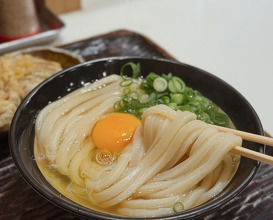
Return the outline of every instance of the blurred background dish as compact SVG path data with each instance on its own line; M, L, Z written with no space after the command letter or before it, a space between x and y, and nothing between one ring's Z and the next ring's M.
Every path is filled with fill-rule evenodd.
M66 50L52 47L37 47L35 48L30 48L23 50L0 56L0 69L1 67L0 83L0 134L3 135L8 132L12 117L16 109L21 101L31 90L45 79L62 70L80 63L83 62L83 58Z
M34 22L38 22L39 27L39 31L38 31L34 34L26 36L23 38L12 39L12 40L5 42L0 42L0 55L5 53L10 52L24 48L35 46L39 46L44 45L49 43L55 39L59 36L60 32L65 26L65 24L53 13L43 4L43 1L34 1L35 3L35 11L37 15L37 19L35 20L34 18ZM14 17L13 17L9 19L13 22ZM1 25L10 26L6 23ZM6 2L10 2L12 3L13 1L6 0L8 1ZM20 25L21 28L25 27L23 25L23 27ZM23 1L18 1L21 2L25 2ZM33 18L31 21L33 22Z
M37 57L57 62L61 65L63 69L73 66L82 62L84 62L84 58L82 56L68 50L56 47L50 46L38 46L36 47L31 47L13 52L11 53L15 55L18 54L28 54Z
M0 3L0 42L3 42L15 40L32 36L40 32L40 25L38 21L34 0L27 0L23 1L17 0L2 0Z

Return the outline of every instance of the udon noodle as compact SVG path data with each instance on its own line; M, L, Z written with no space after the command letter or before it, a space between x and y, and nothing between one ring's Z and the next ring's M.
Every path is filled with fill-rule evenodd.
M94 126L100 119L113 112L113 103L119 100L121 92L120 84L121 76L111 75L75 91L45 107L37 116L35 135L35 151L36 159L41 170L50 183L67 196L84 205L95 209L118 215L134 217L149 217L169 215L174 213L173 207L177 202L182 203L186 211L212 198L223 190L233 176L237 168L239 157L228 152L234 147L241 145L241 138L231 133L220 132L200 120L196 120L196 114L189 112L175 111L165 105L156 105L145 110L142 116L141 123L135 130L132 141L108 163L99 163L94 158L97 151L91 135Z

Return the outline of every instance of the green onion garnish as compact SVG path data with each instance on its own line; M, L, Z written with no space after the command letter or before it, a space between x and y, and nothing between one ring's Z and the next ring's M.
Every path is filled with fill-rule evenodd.
M184 82L183 80L179 78L174 76L175 77L173 77L169 80L168 85L169 90L173 93L181 93L185 90L185 86L186 87Z
M124 78L125 78L125 75L127 74L124 73L125 69L128 69L126 68L131 67L131 72L132 78L137 78L139 76L140 72L140 64L136 64L132 62L127 62L129 63L124 64L121 69L120 72L121 77Z
M120 83L121 88L122 87L126 87L131 85L133 82L133 80L131 79L125 79L121 82Z
M177 104L177 105L181 105L183 103L184 97L182 94L177 93L175 94L170 94L171 98L171 101Z
M221 126L228 127L229 123L229 119L228 116L222 113L218 112L213 112L211 115L211 119L214 124Z
M184 204L183 206L182 202L176 202L173 206L173 211L176 213L182 213L180 212L184 211Z
M155 90L155 91L159 92L163 92L167 89L168 85L167 81L163 78L161 77L156 78L153 82L153 87Z
M213 124L221 126L229 127L229 117L225 114L219 111L218 106L210 100L198 92L187 86L183 80L176 76L173 76L172 73L159 75L151 71L147 76L141 80L132 80L140 77L140 64L130 62L123 65L121 69L120 74L123 79L119 86L123 88L121 99L113 105L115 111L130 113L140 118L144 110L154 105L163 104L170 106L173 110L189 111L195 113L198 119L210 124ZM130 75L128 71L132 73L132 77L125 77L125 75Z

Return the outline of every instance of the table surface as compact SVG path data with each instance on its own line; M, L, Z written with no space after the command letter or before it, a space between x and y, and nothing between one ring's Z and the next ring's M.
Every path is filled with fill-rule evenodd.
M273 64L272 60L273 54L273 1L267 0L239 0L226 0L222 1L214 0L129 0L102 1L98 0L82 0L82 9L80 10L60 15L66 26L61 32L59 37L51 44L56 45L61 45L97 35L120 29L127 29L147 36L158 44L180 61L203 69L221 78L237 89L252 105L261 119L264 129L273 135L273 120L272 116L273 104L270 100L273 93Z
M257 112L266 131L273 135L273 121L271 114L273 103L268 101L273 93L273 74L269 73L273 71L273 63L270 58L273 57L273 31L272 27L273 17L273 1L265 1L245 0L237 1L233 0L225 1L209 0L205 1L195 0L114 0L110 1L92 0L82 0L82 9L77 11L60 15L66 26L52 45L62 45L121 29L127 29L142 34L158 44L179 61L193 65L205 70L221 78L234 87L247 98ZM15 219L31 219L44 210L52 210L50 215L57 219L70 218L75 219L66 213L43 200L21 179L8 153L1 156L0 170L7 181L0 188L6 190L0 193L4 197L8 197L15 187L21 187L21 193L14 202L7 200L6 204L1 201L0 216L7 209L12 209ZM263 164L258 174L241 196L232 201L228 206L237 208L240 213L250 209L249 213L256 214L251 216L243 215L243 219L256 217L256 219L272 219L272 184L270 184L272 177L271 167ZM241 199L246 205L240 208L231 204L235 203L239 206L242 203L236 202ZM31 198L32 203L27 205L21 205ZM234 215L241 216L237 212L227 209ZM206 219L216 219L214 213ZM23 213L23 217L16 215L17 212ZM256 191L258 184L261 187ZM248 194L253 197L244 196ZM22 197L26 199L18 199Z

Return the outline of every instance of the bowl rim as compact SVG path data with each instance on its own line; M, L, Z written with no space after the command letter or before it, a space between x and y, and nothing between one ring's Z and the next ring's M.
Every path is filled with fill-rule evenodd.
M16 137L14 136L15 132L16 124L20 116L20 110L26 106L33 95L42 87L50 81L51 81L63 74L72 70L75 71L83 66L90 65L99 62L106 62L131 60L135 59L140 60L148 60L171 63L171 64L182 65L194 69L215 79L226 85L236 93L248 106L251 110L254 116L258 126L257 130L261 131L261 135L264 135L264 131L260 120L255 110L245 97L229 84L220 78L204 70L194 66L181 62L164 58L156 58L128 56L119 56L117 57L106 57L83 62L63 70L51 76L38 85L23 99L16 111L13 118L9 134L9 146L11 155L16 166L24 180L39 194L46 199L55 205L77 216L87 218L94 217L98 219L144 219L142 218L131 218L104 213L93 210L71 200L60 193L59 197L52 196L50 192L44 188L38 187L39 183L28 171L23 162L22 158L17 155L18 149L15 142ZM216 203L209 204L205 207L198 210L198 216L201 216L218 208L239 194L250 182L252 180L259 169L261 163L257 161L248 175L239 186L228 195L222 198ZM196 211L199 206L179 214L157 218L152 217L147 219L160 219L171 220L183 217L185 219L190 219L196 217ZM62 200L63 196L80 207L71 206L68 202ZM260 152L265 152L265 145L261 145ZM40 170L38 169L44 179L45 179Z
M76 59L74 60L78 60L79 64L85 62L84 58L80 55L63 48L52 46L35 46L31 47L14 51L9 54L15 55L26 54L28 54L34 52L50 51L51 52L64 55Z

